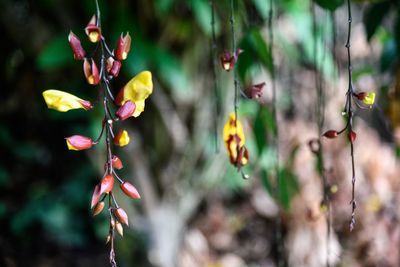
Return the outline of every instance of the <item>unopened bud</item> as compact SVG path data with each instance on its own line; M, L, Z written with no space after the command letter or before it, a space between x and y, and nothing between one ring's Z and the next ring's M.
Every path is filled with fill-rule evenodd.
M123 168L123 166L122 162L118 156L114 155L113 154L112 160L112 164L113 168L119 170Z
M116 116L121 120L124 120L132 116L135 111L136 107L135 102L134 104L131 100L127 100L116 112Z
M131 183L127 182L123 182L120 186L121 190L128 196L134 199L139 199L141 198L139 193L135 187Z
M337 137L338 133L336 130L330 130L326 131L323 135L325 137L332 139Z
M93 211L93 216L95 216L101 213L105 205L104 201L100 201L102 202L98 202L94 208Z
M117 221L115 224L115 228L119 234L123 237L123 228L122 224Z
M67 137L66 140L67 145L69 150L76 150L76 151L88 149L92 147L93 146L93 142L91 138L79 135L72 135L74 136Z
M86 55L85 50L84 50L78 37L71 31L70 32L68 36L68 40L74 55L74 58L77 60L82 60L85 56Z

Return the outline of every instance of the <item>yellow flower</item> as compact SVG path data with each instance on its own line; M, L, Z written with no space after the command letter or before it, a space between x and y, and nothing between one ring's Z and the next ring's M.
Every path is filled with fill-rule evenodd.
M128 133L126 130L121 130L115 137L114 139L114 143L119 146L121 147L125 146L129 144L130 140Z
M120 91L116 99L116 104L122 105L129 100L135 103L136 107L135 111L131 116L137 117L144 111L145 101L153 91L152 74L148 71L143 71L130 80Z
M245 146L245 138L242 125L239 121L235 119L235 114L233 111L229 116L229 118L224 127L223 133L225 146L229 155L230 160L232 164L238 167L246 165L248 163L249 157L248 152Z
M77 109L82 108L86 110L90 109L94 106L88 101L79 98L73 95L63 91L55 90L47 90L42 93L42 94L47 105L49 109L53 109L61 112L65 112L70 110L73 109Z
M375 95L377 95L373 92L368 92L364 99L362 101L364 104L369 105L373 105L375 101Z

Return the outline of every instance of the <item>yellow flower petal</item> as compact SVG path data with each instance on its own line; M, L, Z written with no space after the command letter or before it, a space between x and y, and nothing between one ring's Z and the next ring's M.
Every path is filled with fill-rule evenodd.
M133 114L132 115L133 117L137 117L144 111L145 105L145 101L143 100L138 101L134 102L136 106L136 108Z
M363 103L367 105L373 105L375 101L375 95L377 95L373 92L368 92L364 99L363 98Z
M42 94L47 105L49 109L53 109L61 112L65 112L70 110L73 109L77 109L81 108L86 109L86 110L91 108L92 107L89 101L86 101L66 92L57 90L54 90L50 89L52 90L47 90L42 93Z
M143 71L130 80L123 88L117 98L117 103L120 105L124 104L126 101L130 100L136 104L137 101L143 101L148 98L148 96L152 93L153 89L152 76L151 72L147 71Z
M240 147L244 146L245 142L245 138L243 128L241 122L238 120L236 120L236 126L235 123L235 114L233 111L231 114L230 112L229 118L224 127L223 134L225 143L230 139L230 135L231 136L237 135L240 139L239 147L240 145ZM236 143L236 139L234 142Z
M114 141L115 144L122 147L128 145L130 141L130 139L127 131L125 130L121 131L120 131L115 138Z

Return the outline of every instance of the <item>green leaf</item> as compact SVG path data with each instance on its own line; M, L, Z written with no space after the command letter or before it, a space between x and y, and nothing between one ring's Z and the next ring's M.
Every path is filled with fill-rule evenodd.
M295 194L299 192L299 185L297 179L297 177L289 170L285 168L286 169L281 169L279 173L279 190L278 201L281 206L285 209L287 210L290 208L291 202Z
M321 7L328 10L333 11L337 8L341 6L344 2L344 0L314 0L315 2L316 3Z
M378 28L381 24L383 19L388 13L389 10L391 6L391 2L389 1L383 1L385 2L374 3L376 4L371 4L367 9L364 14L364 18L363 20L367 35L367 40L370 41L370 40L373 36Z
M263 186L270 195L272 195L273 190L272 189L272 185L270 181L269 180L268 174L266 170L264 169L262 169L261 172L261 182Z
M275 127L275 122L273 117L271 113L267 109L260 106L255 118L254 121L253 131L258 151L258 155L262 155L261 154L266 147L267 145L268 129L272 132Z
M73 62L73 54L68 43L67 34L63 34L55 38L41 51L37 59L37 65L39 69L44 70L55 68L60 68Z

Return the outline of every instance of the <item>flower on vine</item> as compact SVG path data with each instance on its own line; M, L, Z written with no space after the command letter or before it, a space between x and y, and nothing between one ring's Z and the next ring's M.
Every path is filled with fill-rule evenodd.
M116 116L121 120L124 120L132 116L135 111L136 107L135 102L134 104L131 100L127 100L116 112Z
M101 201L99 202L94 206L93 211L93 216L95 216L101 213L104 208L105 204L104 201Z
M226 49L224 52L220 57L220 60L221 66L224 70L229 72L229 71L233 69L236 62L237 62L239 54L243 52L243 50L239 49L238 49L233 53L229 53Z
M78 109L82 108L86 110L93 108L92 104L90 102L77 97L69 93L63 91L50 89L43 92L42 94L47 105L49 109L53 109L61 112L65 112L74 109Z
M114 144L115 144L121 147L125 146L129 144L130 140L128 133L126 130L120 130L116 136L114 138Z
M86 54L85 50L84 50L78 37L71 31L70 32L68 36L68 40L74 55L74 58L77 60L83 60Z
M139 199L141 198L139 193L135 187L131 183L127 182L123 182L120 186L121 190L129 197L133 198L134 199Z
M66 140L67 145L69 150L74 150L76 151L88 149L92 147L94 143L93 142L91 138L79 135L72 135L74 136L67 137Z
M131 38L128 32L124 37L122 33L119 39L118 40L115 53L115 56L117 60L121 61L126 59L130 50L131 44Z
M229 155L230 161L235 166L239 167L243 166L247 164L249 160L249 154L247 149L245 146L245 138L243 128L241 123L237 120L234 111L229 116L229 118L224 127L223 133L225 146Z
M120 91L117 96L116 100L116 104L122 106L126 101L130 100L135 104L136 108L132 116L137 117L144 111L145 101L152 92L153 90L152 74L148 71L143 71L130 80Z
M250 97L253 99L260 98L262 95L263 91L263 87L264 87L266 83L264 82L261 83L252 85L250 88Z
M100 27L97 26L97 20L96 15L93 15L91 19L85 29L85 32L91 42L95 43L100 41L101 37L101 31Z
M89 63L89 60L85 58L84 61L83 66L84 74L88 83L91 85L95 85L99 84L100 80L100 76L99 71L95 62L93 59L89 59L91 60L91 63Z
M349 141L352 143L354 142L357 136L356 132L355 132L351 130L348 134Z
M119 222L123 223L127 225L128 225L128 216L126 212L121 208L117 207L119 208L113 209L114 216L115 215Z
M108 73L109 74L114 77L117 77L121 68L122 65L120 61L116 60L112 57L109 57L107 60L106 65L106 69Z
M112 167L115 169L119 170L123 168L123 166L122 162L118 156L114 155L113 154L112 161Z
M323 135L325 137L332 139L337 137L338 136L338 132L335 130L330 130L326 131Z
M375 92L359 92L361 93L356 93L355 96L366 105L371 106L375 103L375 96L376 96Z

